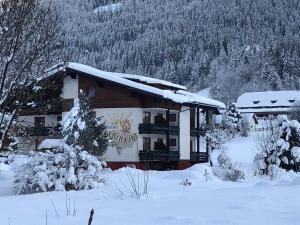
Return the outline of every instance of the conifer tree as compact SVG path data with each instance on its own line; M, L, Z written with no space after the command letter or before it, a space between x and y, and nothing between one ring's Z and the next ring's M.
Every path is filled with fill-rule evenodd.
M230 103L228 107L226 112L224 113L223 120L223 125L226 130L234 137L236 133L240 132L241 130L241 115L239 111L237 109L235 104L234 103Z
M82 91L80 91L79 98L74 102L74 106L69 115L69 118L64 118L64 137L67 144L75 148L80 151L82 150L86 151L91 154L97 156L103 156L108 146L108 139L105 124L101 122L101 118L96 118L93 110L91 106L90 100L86 94Z

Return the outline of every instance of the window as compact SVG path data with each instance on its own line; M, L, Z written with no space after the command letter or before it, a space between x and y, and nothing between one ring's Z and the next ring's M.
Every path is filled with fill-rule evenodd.
M261 101L258 100L257 101L253 101L253 104L257 104Z
M274 104L278 101L276 100L271 100L271 103Z
M62 116L57 116L57 122L61 122L62 120Z
M169 143L170 147L176 147L177 145L177 140L174 138L170 139L169 138Z
M166 146L163 142L163 138L157 138L157 140L154 144L154 149L157 150L163 150L161 151L167 150Z
M149 112L144 112L143 115L144 113L143 120L143 124L151 124L151 113Z
M163 143L163 138L157 138L157 142L159 143Z
M176 122L177 118L176 119L176 114L174 113L170 114L169 113L169 118L170 122Z
M144 151L148 151L151 150L151 138L147 137L144 137L143 140L143 149Z
M294 103L295 101L295 99L290 99L289 101L290 103Z
M74 104L74 99L65 99L64 102L64 111L69 111L73 108Z
M96 88L93 86L89 86L88 91L88 97L91 97L89 98L94 97L96 96Z
M45 117L35 117L34 123L35 127L45 127Z

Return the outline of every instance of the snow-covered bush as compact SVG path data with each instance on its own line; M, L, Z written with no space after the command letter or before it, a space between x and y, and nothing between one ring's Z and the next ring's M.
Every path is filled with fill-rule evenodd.
M214 166L213 169L214 174L221 178L223 180L231 181L235 182L240 181L240 180L245 178L245 175L243 171L241 170L240 169L239 165L235 163L232 163L230 158L228 157L224 151L221 151L217 158L217 161L218 165Z
M236 106L234 103L230 103L226 111L223 116L222 124L225 130L227 130L228 134L232 136L233 137L238 133L241 131L241 115Z
M102 166L106 163L99 158L103 155L107 147L107 138L104 125L97 119L93 115L92 109L89 105L88 99L82 92L80 98L74 101L74 107L65 116L63 123L63 132L65 143L62 147L54 148L50 151L44 152L38 152L32 155L31 160L18 168L16 172L15 181L16 193L22 194L47 191L62 190L74 190L89 189L97 187L100 183L104 181L102 173Z
M267 131L263 131L258 135L257 142L257 147L260 152L256 155L255 160L257 166L261 173L265 174L270 175L274 174L274 168L281 168L287 170L292 170L296 171L299 170L300 162L300 123L295 120L290 120L284 115L280 115L277 119L277 126L274 122L274 127L273 127Z
M15 190L17 194L26 194L38 192L72 190L78 190L96 188L104 181L102 173L102 162L96 157L89 154L88 152L84 151L76 153L73 148L65 144L62 148L51 151L44 152L38 152L32 153L31 159L26 163L18 167L15 172Z
M222 148L223 144L225 143L228 138L228 136L226 130L221 126L215 126L212 131L207 135L208 139L209 149L213 150Z

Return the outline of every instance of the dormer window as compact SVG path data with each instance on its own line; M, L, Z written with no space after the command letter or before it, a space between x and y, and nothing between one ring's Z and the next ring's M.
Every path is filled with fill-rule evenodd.
M254 103L252 104L257 104L261 101L257 100L252 102Z
M271 103L274 104L278 101L276 100L271 100Z
M295 101L295 99L290 99L289 101L290 103L294 103Z

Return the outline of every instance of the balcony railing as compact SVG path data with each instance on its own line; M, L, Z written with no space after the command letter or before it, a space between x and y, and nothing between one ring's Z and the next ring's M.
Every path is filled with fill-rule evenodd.
M163 124L139 124L139 134L163 134L161 135L167 134L168 130L170 135L179 135L179 127L177 126L170 126Z
M33 136L61 136L61 127L59 126L54 126L50 127L29 127L28 130L30 135Z
M191 128L190 133L191 136L196 137L197 135L204 136L205 136L205 135L207 131L208 130L203 129Z
M179 151L167 151L149 150L142 150L138 152L140 153L139 154L140 160L145 161L157 161L161 160L170 161L178 161L180 156Z
M190 160L192 161L201 162L208 162L208 153L206 152L191 152L190 156Z

